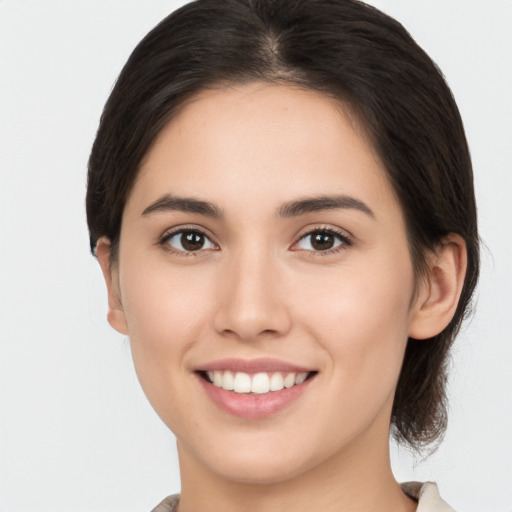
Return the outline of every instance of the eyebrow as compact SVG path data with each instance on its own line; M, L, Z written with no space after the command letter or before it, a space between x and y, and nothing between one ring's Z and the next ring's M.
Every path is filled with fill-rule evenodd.
M376 217L370 207L360 200L346 195L335 195L333 196L326 196L310 197L286 203L282 205L278 212L279 216L284 217L292 217L317 212L340 209L354 209L362 212L372 217Z
M222 218L223 214L221 210L212 203L190 197L178 197L166 194L144 209L141 216L147 216L156 213L172 211L178 211L190 213L195 213L214 218Z
M282 205L277 212L279 217L293 217L318 212L340 209L354 209L362 212L371 217L375 216L372 210L362 201L349 196L343 195L325 196L321 196L309 197L288 202ZM220 219L224 216L222 210L212 203L190 197L179 197L166 194L144 209L141 216L147 216L156 213L162 213L170 211L178 211L198 214L214 218Z

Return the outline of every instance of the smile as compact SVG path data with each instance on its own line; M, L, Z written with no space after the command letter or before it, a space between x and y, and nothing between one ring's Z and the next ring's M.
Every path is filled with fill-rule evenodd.
M312 372L303 372L299 373L293 372L275 372L271 373L263 372L257 373L252 375L244 372L234 372L226 370L224 371L207 371L206 375L209 381L215 386L224 390L242 394L265 394L291 388L304 382Z
M207 396L223 411L241 418L252 420L268 417L286 408L303 396L319 371L309 369L273 359L244 360L240 359L228 359L208 364L195 371Z

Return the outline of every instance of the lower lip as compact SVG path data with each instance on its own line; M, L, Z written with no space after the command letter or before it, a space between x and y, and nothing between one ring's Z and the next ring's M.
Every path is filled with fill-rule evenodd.
M299 398L307 388L312 379L310 378L298 385L278 391L271 392L264 394L256 394L236 393L233 391L227 391L222 388L215 386L200 376L198 377L204 389L213 402L226 412L239 417L247 419L261 419L272 415L284 409Z

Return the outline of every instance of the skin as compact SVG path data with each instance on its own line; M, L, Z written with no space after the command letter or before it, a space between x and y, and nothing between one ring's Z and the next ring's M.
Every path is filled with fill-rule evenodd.
M109 241L101 238L97 251L109 292L109 321L118 331L129 335L136 371L149 401L177 438L182 481L180 512L248 510L269 511L413 511L417 504L405 496L392 475L389 458L389 427L393 397L408 337L427 338L441 331L454 314L465 268L464 242L454 234L447 238L444 249L428 256L429 272L416 283L408 247L403 213L379 159L346 108L318 93L285 86L253 84L202 92L165 127L146 156L123 213L118 260L109 266ZM213 403L204 391L195 370L208 362L231 357L247 359L271 357L319 371L300 398L282 411L262 419L250 420L230 415ZM345 195L364 203L373 214L354 208L338 208L283 217L276 213L287 203L308 197ZM175 210L142 213L165 194L208 201L224 214L222 218ZM200 251L182 252L179 236L161 241L172 228L200 229L208 238ZM339 250L329 253L313 249L308 233L328 228L350 238L350 244L335 238Z

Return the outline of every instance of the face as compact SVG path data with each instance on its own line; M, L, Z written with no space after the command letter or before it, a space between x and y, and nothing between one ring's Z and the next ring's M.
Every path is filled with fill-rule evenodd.
M413 299L414 279L403 216L381 163L353 119L342 106L318 93L285 86L257 84L202 92L166 126L145 159L124 211L117 264L113 268L113 289L119 303L109 320L119 330L129 334L137 374L151 404L177 437L181 460L227 479L249 482L279 482L357 453L371 456L387 444L392 401L415 308Z

